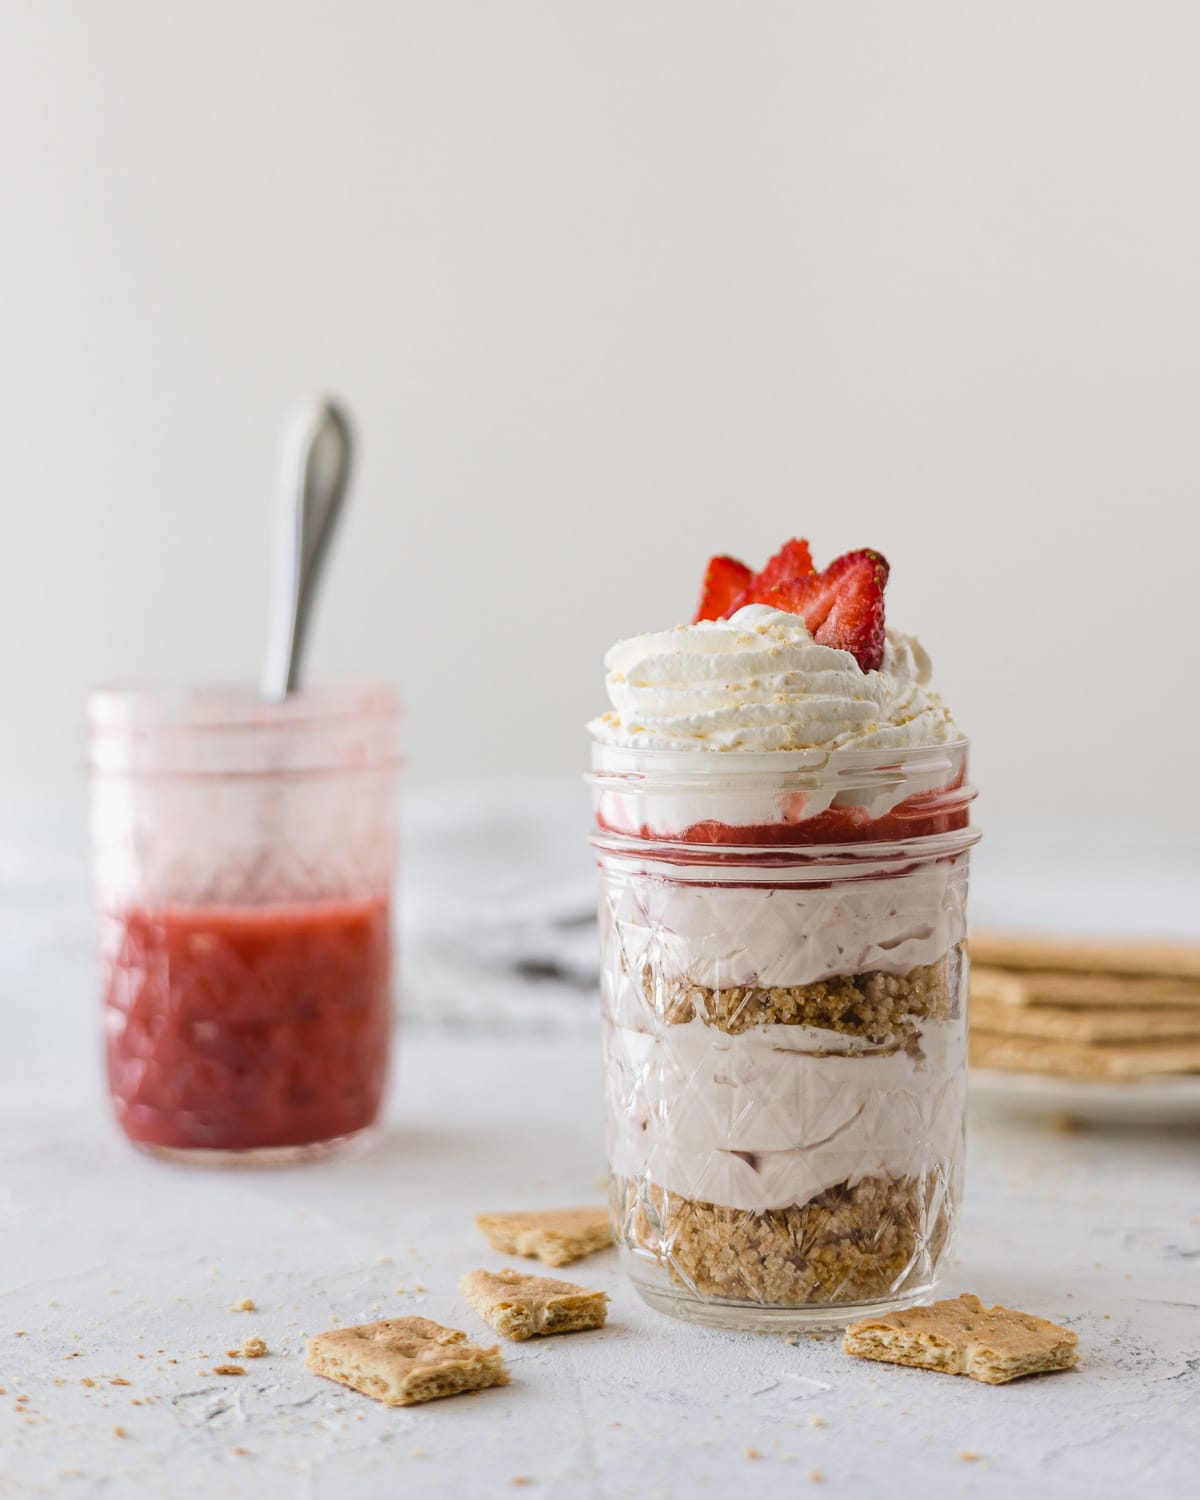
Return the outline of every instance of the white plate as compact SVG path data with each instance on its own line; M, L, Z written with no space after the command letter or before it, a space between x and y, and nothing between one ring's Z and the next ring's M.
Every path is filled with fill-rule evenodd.
M1059 1116L1084 1122L1162 1125L1200 1123L1200 1075L1147 1078L1126 1083L1084 1081L972 1068L969 1075L969 1098L978 1104L1025 1114Z

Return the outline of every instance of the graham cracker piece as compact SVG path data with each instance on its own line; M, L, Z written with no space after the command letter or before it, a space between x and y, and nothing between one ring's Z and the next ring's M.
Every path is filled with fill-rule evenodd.
M984 1383L999 1384L1024 1376L1070 1368L1078 1362L1078 1335L1046 1320L998 1305L988 1308L972 1293L957 1298L853 1323L847 1328L842 1348L849 1355L971 1377Z
M502 1336L513 1341L521 1341L536 1335L555 1335L603 1327L607 1314L607 1294L564 1281L523 1274L506 1268L496 1273L477 1270L463 1277L459 1284L459 1290L471 1307Z
M1200 1013L1200 982L1164 976L1033 970L1007 971L976 964L971 971L971 998L1017 1007L1053 1005L1081 1008L1132 1009L1170 1007L1190 1010L1195 1015Z
M612 1238L608 1209L600 1207L577 1207L565 1209L520 1211L510 1213L477 1215L476 1224L493 1249L503 1253L535 1258L548 1266L561 1267L611 1244Z
M1015 1007L1007 1004L973 1000L970 1025L986 1032L1082 1043L1101 1043L1134 1042L1167 1038L1200 1038L1200 1008L1112 1008L1091 1010L1080 1007L1048 1006Z
M969 1036L969 1059L972 1066L1010 1071L1043 1074L1094 1080L1125 1081L1154 1076L1200 1072L1200 1039L1161 1038L1135 1042L1089 1043L1000 1034L972 1027Z
M466 1334L424 1318L413 1316L335 1329L308 1340L306 1365L315 1372L391 1406L411 1405L492 1386L508 1384L510 1378L497 1346L487 1349L466 1342Z
M1171 976L1200 980L1200 941L1124 940L983 932L974 932L970 940L969 949L972 962L1012 970L1062 970L1108 974Z

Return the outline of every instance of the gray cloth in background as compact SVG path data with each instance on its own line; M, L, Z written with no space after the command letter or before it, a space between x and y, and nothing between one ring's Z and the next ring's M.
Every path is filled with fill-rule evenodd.
M598 969L595 863L588 841L591 809L583 785L560 785L541 791L486 790L426 792L410 800L405 811L399 875L399 985L402 1014L429 1019L490 1023L578 1024L596 1017Z

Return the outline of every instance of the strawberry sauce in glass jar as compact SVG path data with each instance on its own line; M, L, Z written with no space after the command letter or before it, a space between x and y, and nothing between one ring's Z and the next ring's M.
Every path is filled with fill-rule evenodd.
M203 1162L293 1159L327 1152L363 1136L377 1121L386 1078L391 1024L390 903L395 847L396 703L387 690L303 693L277 704L219 690L176 695L106 689L93 695L89 709L92 802L108 1078L118 1123L132 1142L157 1154Z

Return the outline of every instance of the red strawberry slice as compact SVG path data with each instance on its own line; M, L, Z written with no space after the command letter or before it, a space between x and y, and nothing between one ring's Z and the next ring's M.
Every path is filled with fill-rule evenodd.
M727 556L714 556L709 562L704 582L701 601L693 623L705 620L715 620L730 612L735 602L749 587L754 579L751 570L738 560Z
M754 577L754 585L762 589L769 588L786 580L805 577L815 571L808 541L794 538L786 543Z
M818 643L852 653L864 671L877 670L882 663L885 643L884 622L884 590L890 568L885 558L873 550L865 549L840 556L821 573L784 580L768 590L752 590L753 597L739 602L757 602L800 615Z

